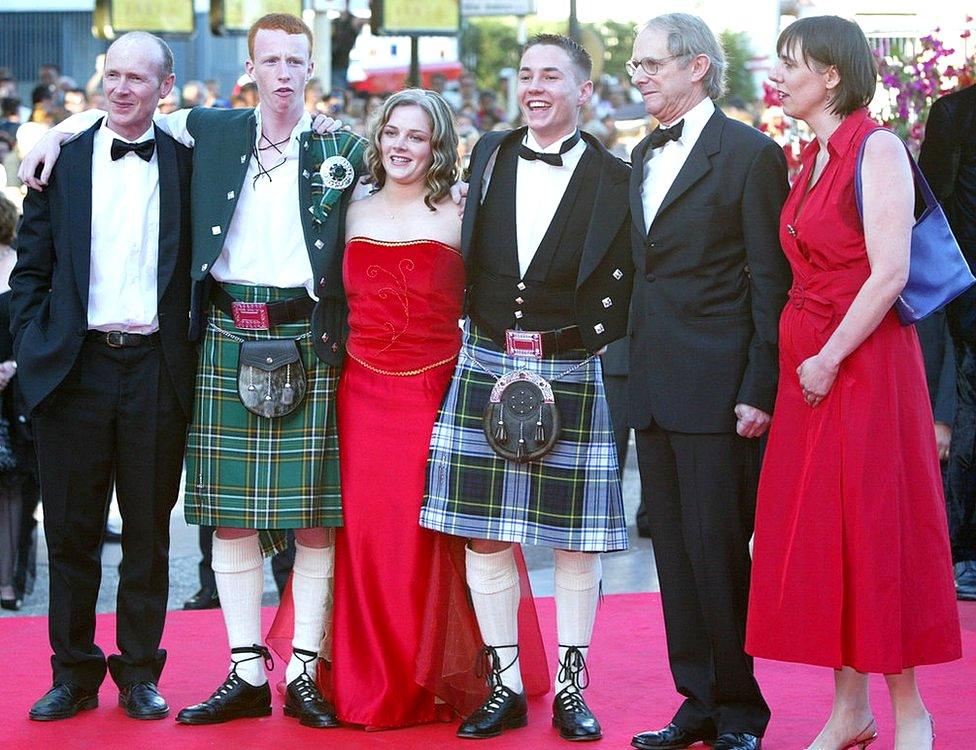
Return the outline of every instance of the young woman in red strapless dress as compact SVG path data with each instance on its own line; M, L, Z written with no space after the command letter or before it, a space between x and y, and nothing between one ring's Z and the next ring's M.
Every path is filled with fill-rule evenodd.
M458 177L457 136L450 107L434 92L411 88L389 97L371 121L365 158L376 191L348 205L343 269L349 328L337 402L344 524L336 533L330 670L319 669L319 680L342 722L378 729L408 726L468 713L483 702L486 686L470 669L483 645L467 596L462 539L448 537L419 527L431 431L458 356L465 273L459 248L461 218L449 192ZM549 686L537 623L533 641L529 649L537 674L535 684ZM274 641L291 615L287 594L267 640ZM522 611L535 620L530 598Z
M932 721L917 691L913 667L959 659L961 649L942 487L923 366L915 328L901 326L892 306L907 280L914 197L912 172L902 142L870 119L865 108L875 93L876 69L872 52L859 26L838 17L804 18L785 28L778 42L780 60L771 74L786 114L804 120L817 136L803 154L802 171L782 211L781 240L793 270L794 284L780 322L780 382L759 487L746 649L755 656L835 668L835 696L831 716L808 750L842 750L869 745L878 736L868 697L868 672L885 674L895 714L895 750L927 750L933 743ZM859 151L866 139L862 162L863 223L855 202L854 180Z

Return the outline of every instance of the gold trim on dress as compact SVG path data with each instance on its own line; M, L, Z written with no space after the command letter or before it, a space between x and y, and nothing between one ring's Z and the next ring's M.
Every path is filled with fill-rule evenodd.
M446 364L457 358L457 354L427 365L417 369L405 371L393 371L381 369L374 366L357 357L347 350L347 355L352 359L367 369L378 374L401 377L418 375Z
M396 241L380 240L361 235L357 235L345 241L347 245L357 240L366 242L382 246L397 247L416 244L422 242L427 242L436 244L458 255L461 255L460 250L448 244L441 241L427 238L420 238L412 240Z

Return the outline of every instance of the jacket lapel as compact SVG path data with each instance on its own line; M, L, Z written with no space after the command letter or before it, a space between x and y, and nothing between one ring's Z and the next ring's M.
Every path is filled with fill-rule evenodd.
M630 206L633 224L642 236L646 236L647 230L644 219L644 211L641 191L644 175L644 162L646 151L649 141L648 135L634 148L631 158L630 188L629 192Z
M466 201L464 214L462 220L461 245L462 257L467 260L471 246L471 241L479 209L483 198L482 189L484 176L487 166L492 160L505 137L524 134L525 128L520 129L506 133L489 132L484 135L479 143L482 147L477 149L470 169L469 180L469 190Z
M71 194L67 202L67 226L72 228L68 235L72 238L71 257L74 268L74 274L83 310L87 311L89 295L91 252L92 200L92 167L94 136L101 126L101 118L93 126L79 136L81 148L71 149L64 153L61 165L63 173L70 176Z
M661 204L652 223L666 211L668 207L672 204L708 173L711 169L711 156L719 151L721 136L724 125L725 115L717 107L703 129L695 145L691 151Z
M600 179L598 185L590 224L584 243L577 280L577 288L581 285L597 267L610 247L618 231L626 219L626 214L629 208L628 197L629 182L627 172L622 168L616 176L611 169L604 167L606 161L614 159L598 141L584 134L585 139L596 149L601 162Z
M313 273L318 274L328 265L321 260L324 248L330 250L335 248L340 226L343 222L336 219L342 214L342 207L337 205L324 222L316 218L312 207L311 176L318 168L313 162L312 131L301 132L299 144L299 187L298 194L299 202L298 209L300 213L305 243Z
M174 142L154 127L159 181L159 226L157 272L157 301L162 299L175 267L179 249L181 218L181 208L178 167Z

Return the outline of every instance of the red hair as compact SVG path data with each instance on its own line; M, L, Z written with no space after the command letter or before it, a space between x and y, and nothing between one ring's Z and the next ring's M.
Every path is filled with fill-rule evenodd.
M250 28L247 36L249 56L253 59L254 51L254 40L257 33L260 29L281 30L289 34L304 34L308 40L310 54L313 43L312 31L302 19L293 15L284 13L269 13L258 19Z

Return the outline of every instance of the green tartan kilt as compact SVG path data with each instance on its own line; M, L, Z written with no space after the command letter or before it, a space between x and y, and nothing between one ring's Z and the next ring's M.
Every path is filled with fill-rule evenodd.
M194 414L189 431L186 462L185 514L187 523L262 530L262 546L266 553L283 547L285 529L342 526L335 400L339 371L316 358L310 335L297 342L307 374L307 390L303 403L293 412L280 418L264 418L247 411L239 401L237 387L239 343L213 329L213 325L246 340L299 337L310 332L308 320L279 325L268 331L237 330L229 317L211 305L209 324L202 342L196 380ZM270 302L306 294L305 290L226 284L221 286L234 298L246 302Z

